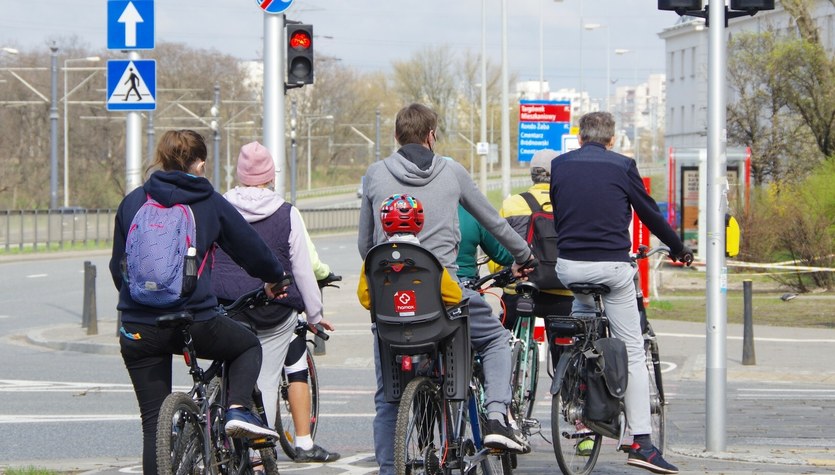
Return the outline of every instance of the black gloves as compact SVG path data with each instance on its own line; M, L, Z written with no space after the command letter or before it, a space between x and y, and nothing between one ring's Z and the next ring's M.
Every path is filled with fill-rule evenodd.
M688 246L684 245L682 249L678 254L674 256L670 256L674 262L679 261L683 263L687 266L690 266L694 259L693 252Z

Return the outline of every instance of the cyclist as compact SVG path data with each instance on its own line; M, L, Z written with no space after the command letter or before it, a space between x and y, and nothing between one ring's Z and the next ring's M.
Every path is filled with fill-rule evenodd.
M478 247L497 265L506 266L513 264L513 256L482 226L459 204L458 211L459 226L461 237L456 263L458 267L457 276L461 281L474 280L479 278L477 262Z
M628 352L628 384L625 396L627 419L634 438L626 463L658 473L671 474L678 473L678 469L664 459L652 442L649 400L649 386L640 321L633 278L635 272L629 254L631 247L629 229L633 209L647 227L671 249L671 256L688 264L692 261L692 251L684 245L662 216L656 203L646 191L634 160L609 150L615 142L615 121L609 112L592 112L581 117L579 121L581 148L556 157L551 163L550 199L555 205L555 223L559 253L556 269L560 280L567 285L582 282L606 284L611 290L603 299L613 336L624 341ZM575 294L574 311L594 311L592 296Z
M284 365L284 370L288 383L288 398L289 408L293 421L295 432L296 457L292 460L297 463L318 462L327 463L340 459L340 453L331 452L314 443L311 435L309 419L311 410L311 400L309 386L309 370L307 364L307 351L306 332L295 333L290 343ZM322 281L331 276L330 267L321 260L305 227L302 228L307 243L314 275L317 281Z
M263 394L264 408L268 422L276 419L278 393L281 373L290 343L294 335L298 313L305 312L309 323L320 323L325 329L333 330L329 321L323 319L323 307L319 290L313 273L308 247L302 231L304 224L297 209L282 199L274 190L275 169L273 160L268 150L257 142L252 142L241 147L237 167L237 177L240 185L228 191L224 196L265 241L284 268L290 271L294 279L287 289L287 296L267 306L243 313L250 324L255 327L264 355L257 385ZM215 260L215 270L217 278L213 281L213 289L222 301L232 302L256 285L225 252L218 251Z
M374 245L384 241L385 237L379 217L375 217L377 207L386 197L398 193L406 193L421 200L426 210L426 217L420 243L436 256L443 266L455 275L457 250L460 237L457 221L457 207L460 202L514 257L513 272L521 276L536 261L527 245L498 214L476 187L468 173L461 165L434 153L438 120L436 112L420 104L411 104L398 111L395 122L395 138L402 147L390 156L369 166L365 177L358 232L358 249L363 259ZM523 451L529 447L521 433L514 433L507 421L507 408L511 399L510 375L511 371L509 333L500 323L487 302L474 291L464 289L464 296L469 299L469 324L473 346L482 356L485 373L488 419L486 430L485 445L496 448ZM385 403L381 378L379 351L375 347L375 367L378 380L375 402L377 412L374 422L375 452L381 475L387 475L393 471L393 433L398 405Z
M554 150L545 149L537 151L533 156L530 165L530 170L532 185L525 193L535 200L544 212L552 212L553 207L550 203L549 193L551 173L550 162L557 154ZM539 291L534 298L536 315L542 316L551 315L570 315L573 301L573 294L562 286L558 288L545 287L542 283L531 280L538 285ZM533 210L523 194L516 194L506 198L503 202L499 212L509 223L520 236L526 237ZM514 284L504 289L502 297L506 308L504 326L512 330L516 321L516 305L518 298Z
M230 385L226 431L235 434L241 433L252 437L278 434L262 425L260 419L246 408L252 406L252 393L261 363L261 348L257 338L247 329L227 318L218 318L216 297L211 290L211 265L207 265L194 290L182 304L166 308L159 308L138 303L131 296L122 268L126 250L126 239L134 216L149 196L164 206L187 204L195 216L197 255L208 260L214 242L226 250L243 269L261 281L278 282L282 277L284 269L265 243L245 222L239 213L214 190L210 182L203 177L207 150L203 137L191 130L166 131L159 139L152 168L157 168L142 186L128 194L119 205L115 220L112 256L108 266L114 283L119 292L118 309L121 313L120 342L122 356L134 387L141 415L143 438L143 472L156 475L156 437L158 416L162 402L172 389L172 355L182 353L182 337L178 329L162 329L155 326L155 319L161 315L185 311L193 313L194 321L190 329L198 355L202 358L225 360L228 364ZM268 296L275 296L267 283L265 287Z

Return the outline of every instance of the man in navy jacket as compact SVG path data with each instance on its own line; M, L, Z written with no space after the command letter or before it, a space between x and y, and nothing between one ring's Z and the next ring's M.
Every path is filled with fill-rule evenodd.
M665 474L678 473L678 469L666 461L652 443L648 383L642 334L633 278L636 271L630 258L631 243L629 229L633 209L650 231L669 247L674 260L679 259L688 264L692 261L692 251L684 245L662 216L656 203L646 191L634 160L609 150L615 141L615 121L609 112L592 112L581 117L579 123L581 148L558 156L551 163L550 199L554 206L559 256L556 267L559 279L566 285L582 282L605 284L612 290L603 299L613 336L625 342L628 353L628 383L625 398L627 417L634 439L628 458L628 464ZM573 311L593 311L594 305L590 295L575 294Z

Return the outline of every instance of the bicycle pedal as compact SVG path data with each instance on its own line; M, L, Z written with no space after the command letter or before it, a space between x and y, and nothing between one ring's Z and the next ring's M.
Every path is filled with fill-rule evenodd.
M274 438L270 437L261 437L263 438L250 439L250 448L257 450L258 449L275 447L275 442Z

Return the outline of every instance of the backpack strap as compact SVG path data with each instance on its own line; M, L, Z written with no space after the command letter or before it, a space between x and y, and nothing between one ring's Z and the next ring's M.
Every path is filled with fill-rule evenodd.
M542 206L530 192L524 192L519 194L527 203L532 212L533 213L537 212L542 211Z

